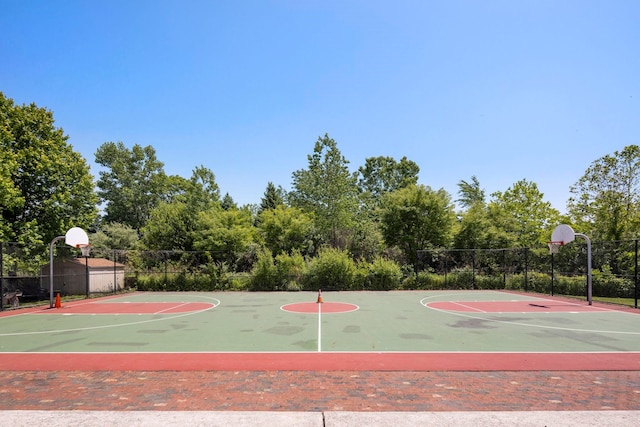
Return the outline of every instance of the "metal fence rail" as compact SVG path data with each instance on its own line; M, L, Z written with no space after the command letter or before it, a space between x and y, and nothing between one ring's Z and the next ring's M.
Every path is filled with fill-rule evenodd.
M418 251L418 265L405 270L407 275L415 275L410 284L406 279L397 287L420 289L510 289L550 294L585 295L587 255L586 244L577 241L561 248L557 254L550 254L548 247L487 249L432 249ZM93 252L90 260L102 259L104 269L90 273L80 269L63 274L59 271L55 273L56 291L80 288L85 281L88 296L88 280L111 283L100 287L102 293L106 289L115 292L124 287L137 287L143 284L151 290L225 290L234 286L234 281L249 280L256 260L252 255L205 251L150 251L103 249ZM638 308L639 287L638 272L639 240L592 242L593 297L631 298ZM27 245L0 241L0 310L4 309L8 300L3 296L20 291L24 298L42 298L48 296L48 247L41 245ZM55 250L54 263L78 257L79 253L73 248L61 246ZM81 267L87 260L82 259Z

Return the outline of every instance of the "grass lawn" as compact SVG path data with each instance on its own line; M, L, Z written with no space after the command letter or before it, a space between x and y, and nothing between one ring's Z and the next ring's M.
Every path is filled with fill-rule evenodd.
M625 298L603 297L595 297L594 295L593 300L595 301L614 304L623 305L637 308L635 304L635 299L633 298Z

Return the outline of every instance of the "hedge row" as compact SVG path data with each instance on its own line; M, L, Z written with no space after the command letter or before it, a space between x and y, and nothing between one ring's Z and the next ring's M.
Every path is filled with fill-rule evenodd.
M498 289L521 290L546 294L556 294L582 296L586 294L586 281L584 276L555 276L552 289L551 277L545 273L529 272L526 276L522 274L488 276L475 274L471 269L456 270L446 275L424 272L415 273L405 271L394 261L378 258L371 262L354 262L347 252L335 249L326 249L313 259L307 260L297 252L291 255L283 254L273 257L269 250L260 253L251 273L231 273L222 265L213 265L202 271L174 273L142 274L127 279L129 285L143 291L213 291L236 290L263 291L315 291L319 289L330 291L361 290L397 290ZM608 272L593 271L593 295L605 297L633 297L634 280L617 277Z

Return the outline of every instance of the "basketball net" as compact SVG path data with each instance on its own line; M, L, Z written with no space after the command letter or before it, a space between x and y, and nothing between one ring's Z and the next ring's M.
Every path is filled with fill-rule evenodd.
M556 254L559 252L559 248L564 245L564 242L548 242L548 246L551 254Z

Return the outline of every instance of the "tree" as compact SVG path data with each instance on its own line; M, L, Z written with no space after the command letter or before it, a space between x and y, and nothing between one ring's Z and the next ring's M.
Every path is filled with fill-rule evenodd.
M480 203L475 203L470 206L461 216L457 225L454 237L454 247L458 249L493 248L506 248L515 245L515 237L511 234L495 225L490 216L488 207Z
M485 201L485 193L480 184L476 176L471 176L471 182L462 180L458 183L459 191L459 199L455 200L465 209L461 214L456 229L454 237L454 247L461 249L486 248L501 248L508 247L514 239L503 230L497 228L490 218L489 209Z
M353 258L358 260L361 259L369 261L373 261L377 257L381 255L384 249L384 240L377 221L369 215L360 214L353 228L353 234L348 249Z
M221 206L223 210L231 210L236 209L238 208L235 202L229 193L225 193L224 197L223 197L221 202Z
M543 200L544 194L539 191L535 183L522 179L504 192L496 192L492 194L492 200L489 204L489 213L492 224L513 238L512 245L518 245L524 247L534 247L547 242L552 229L558 222L560 214L556 209L552 208L550 203Z
M613 155L606 155L595 161L589 166L582 177L570 189L573 196L569 199L568 210L573 219L582 232L591 234L593 238L607 240L618 240L632 238L637 238L640 224L640 147L631 144L620 151L615 151Z
M193 250L193 240L192 232L196 226L196 220L198 213L190 210L187 204L179 201L173 202L160 202L151 212L148 220L141 230L142 238L141 240L145 248L151 250Z
M263 196L258 210L258 215L267 210L274 209L279 206L284 205L285 193L283 188L281 187L276 188L272 182L268 182L265 192Z
M92 245L91 254L92 256L109 258L111 251L115 249L121 250L134 249L138 241L138 232L129 226L117 223L109 223L103 225L97 232L90 235L90 241Z
M136 143L129 151L122 142L106 142L98 148L96 155L96 163L108 169L99 173L100 178L97 183L100 200L106 204L104 221L109 222L117 222L128 225L136 230L140 230L149 218L151 212L167 195L168 181L163 169L163 163L157 160L154 148L150 146L142 147Z
M386 244L390 246L397 246L402 250L407 261L417 268L417 251L427 249L446 246L449 242L455 217L450 195L442 189L436 191L423 185L412 185L384 196L381 207L381 229Z
M305 253L309 253L313 246L313 241L312 237L314 226L313 220L300 209L293 207L287 207L283 205L279 205L272 209L265 210L259 214L258 228L263 236L265 245L271 252L275 256L283 253L292 254L295 250Z
M418 180L419 167L415 162L408 160L405 156L398 162L391 157L378 156L365 159L365 165L359 168L358 189L363 196L377 201L383 195L411 185L416 185Z
M183 179L173 181L179 184L174 188L176 194L171 200L160 202L151 212L148 220L142 229L142 242L146 248L154 250L180 250L189 251L193 250L193 233L197 227L198 214L220 206L219 193L213 172L203 167L198 167L193 170L192 177L188 180ZM174 180L174 176L168 179ZM182 190L178 189L182 184Z
M214 253L214 258L232 264L236 261L238 255L247 250L250 245L257 240L257 231L252 222L252 213L248 208L223 210L220 206L204 212L200 212L197 219L198 223L196 229L193 233L193 245L195 250L210 251Z
M63 234L73 226L87 228L95 221L97 213L93 180L86 162L81 155L73 150L62 128L55 128L53 113L34 104L17 106L0 91L0 191L0 210L2 214L0 225L0 239L32 244L37 243L48 243L55 237Z
M469 208L477 204L485 204L485 194L484 190L480 186L480 184L476 176L472 176L470 183L466 181L462 180L458 183L459 190L458 195L459 193L460 198L456 200L463 208Z
M293 191L289 194L291 204L312 214L320 232L330 245L336 247L346 247L346 241L354 220L358 205L356 175L349 172L348 162L340 152L335 141L326 134L316 141L313 154L308 156L308 168L293 172Z
M5 213L20 209L24 203L24 199L19 188L17 187L13 177L14 171L18 171L18 154L13 150L12 145L14 139L10 128L9 117L9 111L13 109L12 100L3 97L0 92L0 146L2 153L0 157L0 205L2 208L2 220L0 223L0 241L11 240L15 240L11 227L11 223L5 220Z
M186 201L191 210L207 210L216 204L220 204L220 198L219 187L215 180L215 175L210 169L200 166L193 170L186 193Z

